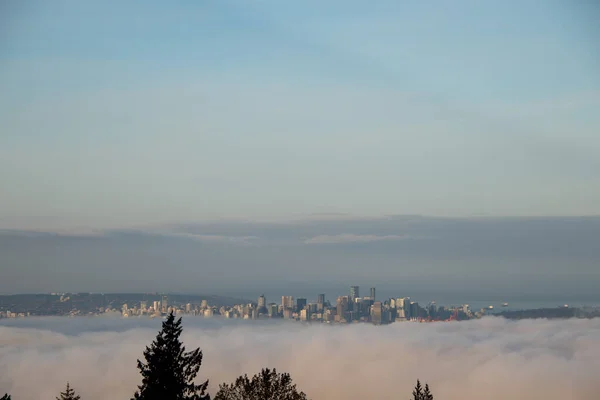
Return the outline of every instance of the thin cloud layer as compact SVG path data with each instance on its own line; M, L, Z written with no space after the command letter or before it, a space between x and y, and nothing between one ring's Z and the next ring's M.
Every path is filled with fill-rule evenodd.
M551 299L550 304L598 304L600 217L565 218L441 218L410 216L394 216L383 218L360 218L309 220L291 222L221 221L132 228L128 230L99 231L93 236L67 236L63 234L4 230L0 232L0 264L3 268L0 283L0 294L52 292L164 292L213 293L254 297L260 292L277 297L286 294L302 297L347 292L347 285L376 285L381 294L392 297L407 292L412 296L442 301L438 294L442 290L454 293L450 303L475 302L473 292L484 284L489 295L491 287L506 301L513 303L512 295L537 293ZM288 284L292 281L324 284L321 289L299 288L293 294ZM281 273L282 266L286 266L285 278ZM524 273L531 278L525 285Z
M347 234L331 235L321 235L310 238L305 241L306 244L332 244L355 243L366 243L380 241L392 241L409 239L411 237L407 235L381 235L383 236L368 234L355 234L345 233Z
M361 399L369 398L388 399L408 398L416 378L429 382L437 399L452 400L507 399L574 400L595 398L600 391L597 361L600 357L600 319L559 321L533 320L514 322L496 318L457 323L417 324L408 323L377 327L369 325L339 326L305 326L294 323L239 323L231 321L196 319L184 318L184 341L188 349L200 346L205 354L199 377L210 380L210 391L214 394L220 383L231 381L243 373L253 374L266 366L291 373L296 384L314 400ZM0 326L0 392L8 391L17 399L53 398L68 380L84 399L95 400L129 398L141 380L135 365L145 346L154 338L160 321L107 319L91 319L29 322L27 328ZM49 327L68 334L39 329L35 325Z

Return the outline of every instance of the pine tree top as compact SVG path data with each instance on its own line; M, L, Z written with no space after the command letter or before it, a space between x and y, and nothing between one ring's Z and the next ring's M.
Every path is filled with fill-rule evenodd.
M426 382L424 389L422 386L420 380L417 380L417 382L414 389L412 393L413 397L412 400L433 400L433 396L430 391L429 386Z
M188 353L179 338L182 332L181 318L176 320L172 311L162 323L162 328L150 346L146 347L144 354L145 362L138 360L138 368L142 377L142 383L134 396L134 400L161 400L165 399L174 400L208 400L209 396L204 394L208 385L208 381L198 385L194 383L202 361L202 353L199 348Z
M76 395L74 391L70 386L69 382L67 382L65 391L60 393L60 397L56 397L56 400L80 400L80 396Z

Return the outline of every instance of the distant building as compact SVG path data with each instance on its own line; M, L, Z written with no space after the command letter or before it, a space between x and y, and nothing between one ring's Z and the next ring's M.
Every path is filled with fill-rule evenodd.
M300 320L305 321L310 320L311 316L310 311L307 309L302 309L300 312Z
M268 314L268 311L266 305L266 298L264 294L260 296L259 295L257 306L257 313L260 314Z
M264 294L262 294L258 299L258 303L257 305L259 309L265 307L266 307L266 298Z
M364 299L362 298L356 298L353 303L352 306L352 316L354 320L360 320L361 316L365 314L364 313L363 307Z
M420 315L419 310L419 306L417 302L410 302L410 319L417 319Z
M339 296L337 299L337 306L336 304L338 320L342 321L344 320L348 321L349 301L349 297L347 296Z
M319 294L317 297L317 304L319 304L324 305L325 301L325 294Z
M375 287L371 287L373 288L370 288L370 296L373 301L377 300L376 299L376 291Z
M396 320L401 321L407 320L410 319L410 298L408 297L405 297L401 298L397 298L395 303L396 307Z
M404 309L410 302L410 298L409 297L405 297L403 298L397 298L396 301L396 308L400 309Z
M270 303L267 308L268 313L269 317L278 317L279 315L278 309L278 305L275 303Z
M293 309L294 307L294 300L292 296L282 296L282 300L281 303L283 310L288 309Z
M163 313L167 313L168 311L168 299L166 295L164 295L163 297L162 295L161 306L161 312Z
M305 298L298 298L296 301L296 310L299 312L304 309L307 304L307 299Z
M359 294L359 286L350 286L350 299L353 304L357 298L360 297Z
M372 306L371 307L371 320L373 324L380 325L384 323L383 312L384 314L383 305L381 302L374 302Z

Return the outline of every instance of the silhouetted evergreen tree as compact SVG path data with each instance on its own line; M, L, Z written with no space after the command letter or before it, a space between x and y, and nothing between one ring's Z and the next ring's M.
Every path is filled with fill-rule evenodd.
M419 379L417 382L412 394L413 394L413 400L423 400L423 390Z
M275 369L271 370L267 368L255 375L250 380L247 375L241 376L236 379L235 383L229 384L221 384L219 390L214 399L215 400L307 400L305 393L298 391L289 374L286 373L278 374Z
M425 400L433 400L433 396L430 391L429 386L426 382L426 384L423 393L422 399Z
M420 380L417 380L417 382L412 394L413 396L413 400L433 400L433 396L430 391L429 386L430 385L426 384L424 390L420 382Z
M74 390L71 388L69 383L67 382L65 391L60 393L60 397L56 397L56 400L80 400L80 396L76 395L75 394Z
M7 394L6 394L0 398L0 400L11 400L11 396Z
M199 348L189 352L185 352L185 348L179 339L182 332L181 319L176 320L172 311L162 325L162 329L150 346L144 352L145 363L138 359L138 368L143 378L142 382L132 400L210 400L210 396L205 394L208 384L208 380L198 385L194 383L202 361L202 353Z

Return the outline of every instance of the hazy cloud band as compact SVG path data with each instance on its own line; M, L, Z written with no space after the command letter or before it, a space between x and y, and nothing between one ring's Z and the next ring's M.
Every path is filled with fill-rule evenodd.
M218 384L244 373L253 374L266 365L290 372L295 382L314 400L361 399L369 398L396 399L408 398L415 380L419 378L430 383L437 398L448 400L476 400L537 399L541 400L592 399L600 392L600 383L597 379L600 354L600 319L559 321L535 320L512 322L497 318L457 323L415 324L401 323L380 327L365 325L339 327L323 326L304 326L293 323L268 324L198 319L184 318L184 341L188 348L200 346L205 354L200 378L209 378L212 394L218 389ZM141 379L134 365L146 345L154 338L160 321L139 320L129 321L107 318L59 320L44 319L25 328L0 326L0 391L10 391L15 399L53 398L68 379L86 400L129 398ZM47 327L60 327L61 331L69 330L68 335L34 328L36 324Z

